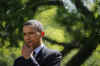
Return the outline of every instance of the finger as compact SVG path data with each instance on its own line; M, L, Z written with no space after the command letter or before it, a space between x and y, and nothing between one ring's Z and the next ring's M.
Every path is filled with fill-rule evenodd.
M22 48L22 49L21 53L24 54L26 48L25 43Z

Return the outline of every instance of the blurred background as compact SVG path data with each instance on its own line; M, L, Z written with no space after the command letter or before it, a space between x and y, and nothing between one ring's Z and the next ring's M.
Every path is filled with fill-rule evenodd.
M43 39L45 45L50 48L53 49L60 51L63 55L63 60L62 58L61 66L100 66L100 25L100 0L0 0L0 66L13 66L13 63L15 59L21 55L21 49L24 43L23 38L22 26L24 22L30 19L36 19L40 21L43 25L45 30L45 36Z

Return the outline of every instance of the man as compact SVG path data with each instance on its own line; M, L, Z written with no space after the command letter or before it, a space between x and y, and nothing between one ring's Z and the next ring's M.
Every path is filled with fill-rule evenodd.
M44 32L42 24L40 24L40 22L36 20L30 20L26 22L25 22L23 27L24 39L25 43L22 49L22 56L16 59L14 63L14 66L60 66L61 57L61 53L60 53L57 51L46 48L42 41L42 37L44 36Z

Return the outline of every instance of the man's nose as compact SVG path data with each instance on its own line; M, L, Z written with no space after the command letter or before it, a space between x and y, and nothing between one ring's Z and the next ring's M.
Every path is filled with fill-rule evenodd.
M26 36L26 40L30 40L30 36Z

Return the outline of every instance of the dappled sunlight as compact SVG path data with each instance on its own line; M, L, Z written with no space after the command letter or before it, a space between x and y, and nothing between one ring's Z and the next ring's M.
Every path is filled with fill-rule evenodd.
M38 19L41 23L42 21L42 23L44 26L45 29L45 26L53 25L53 23L55 23L54 19L56 14L56 10L57 8L56 7L52 7L52 8L47 9L49 8L45 9L47 10L41 10L43 11L38 10L36 13L35 19ZM43 8L45 7L40 7Z
M53 44L47 41L44 41L44 44L49 48L56 50L62 51L64 48L63 46L60 46L56 44Z
M92 54L89 58L89 60L88 58L82 66L100 66L100 45L98 45L96 49L95 51L94 49L94 52ZM91 63L90 64L90 62L91 62Z
M60 23L55 20L54 20L57 13L57 11L56 13L57 7L54 7L50 8L44 11L40 11L38 10L35 17L36 19L40 20L40 21L44 26L45 32L45 36L49 36L48 37L59 42L70 42L71 41L71 37L70 39L71 35L70 37L69 34L66 32L64 31L66 31L64 26L61 26ZM42 8L44 8L43 6ZM66 34L65 35L65 33L66 33ZM58 37L59 37L59 38L58 39ZM66 41L66 39L67 39L67 40Z
M78 54L76 53L80 50L76 49L73 49L70 53L63 58L62 62L62 66L65 65L63 66L67 66L66 65L71 58L76 54Z
M100 25L100 2L99 0L58 0L19 0L6 0L2 1L2 0L0 2L0 43L0 65L3 66L12 66L14 62L14 61L17 57L21 56L21 51L22 47L24 44L24 38L23 40L24 35L22 29L24 21L25 22L30 19L35 19L39 21L43 24L45 32L45 35L43 39L44 44L49 48L57 50L61 52L63 56L62 63L61 61L61 66L100 66Z

